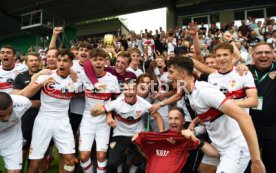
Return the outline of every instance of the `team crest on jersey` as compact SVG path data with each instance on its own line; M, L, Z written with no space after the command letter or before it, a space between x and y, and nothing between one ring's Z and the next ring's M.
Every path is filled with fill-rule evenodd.
M166 139L169 143L174 144L177 142L171 137Z
M74 83L69 83L68 88L70 91L74 91L75 89Z
M111 142L110 144L110 148L113 149L115 147L116 143L117 142Z
M136 113L136 117L138 117L142 116L142 111L141 110L137 110Z
M103 91L107 89L107 84L98 82L98 83L95 84L95 86L98 90Z
M273 81L276 75L276 71L272 71L274 72L270 72L268 75Z
M234 87L236 84L236 80L230 80L229 83L230 87L233 88L234 88Z

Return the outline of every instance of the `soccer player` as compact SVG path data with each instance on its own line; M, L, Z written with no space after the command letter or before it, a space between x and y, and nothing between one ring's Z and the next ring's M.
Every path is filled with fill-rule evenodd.
M141 54L138 48L133 48L129 50L129 52L131 59L131 63L130 61L129 65L126 70L131 72L135 74L137 78L144 73L141 69L139 69L140 60L142 59Z
M127 66L128 68L130 61L131 63L131 58L128 52L124 51L122 51L117 55L115 67L106 67L105 70L106 71L117 77L117 79L119 83L120 84L125 83L123 82L129 79L136 79L136 75L133 73L129 71L127 71ZM97 89L97 83L98 81L93 68L89 68L90 66L89 62L84 64L84 70L89 69L89 73L90 73L92 81L91 81L93 85L95 85Z
M26 66L21 64L15 64L16 52L15 48L9 45L3 45L0 52L0 60L2 64L1 66L0 64L0 91L8 93L11 93L13 89L13 85L15 77L20 73L28 70Z
M161 172L176 173L181 171L186 162L187 158L189 154L189 150L193 150L197 148L201 148L201 150L207 154L215 157L219 157L218 151L211 145L202 141L195 137L192 131L188 130L183 130L183 126L185 122L184 113L182 108L173 107L169 112L169 130L165 132L161 133L149 132L142 132L132 138L132 140L135 144L139 146L140 150L144 153L147 159L146 173L155 172Z
M70 106L70 111L69 115L70 123L72 127L74 135L76 135L76 133L78 129L81 122L85 104L84 97L83 93L71 99ZM89 53L92 49L92 48L91 44L87 43L80 43L78 47L78 52L79 58L78 60L74 60L73 63L72 70L77 73L78 78L83 70L83 66L85 61L89 60L90 56L90 53Z
M57 70L53 71L52 75L42 75L37 78L35 82L34 82L29 85L23 90L22 95L29 97L33 96L37 92L42 89L41 94L41 106L33 127L33 133L31 145L29 154L29 158L31 161L28 171L28 173L35 173L38 171L40 163L49 145L52 138L59 151L63 155L64 163L65 161L64 170L66 172L70 172L74 171L75 157L74 159L75 147L75 143L71 126L69 122L68 113L69 106L70 100L75 92L78 88L79 84L74 82L69 75L70 73L70 69L73 64L72 62L74 58L73 53L66 50L61 50L58 54L57 66Z
M23 147L23 166L30 147L32 137L32 133L34 122L39 110L40 104L40 92L39 92L32 97L29 99L31 100L33 105L22 117L22 131L24 140ZM17 75L15 79L13 93L17 93L24 89L31 81L31 77L36 73L39 71L39 65L40 61L39 58L39 54L35 53L30 53L25 57L25 61L27 66L29 70L21 73Z
M259 147L256 134L255 129L250 116L232 101L228 99L216 88L212 85L205 82L196 81L192 74L194 66L192 60L189 58L177 58L179 59L173 60L169 66L169 77L179 84L182 82L186 83L184 88L189 94L189 99L191 106L195 111L200 120L206 124L210 124L207 127L207 131L215 148L220 152L220 162L217 169L217 172L224 172L239 173L244 171L251 156L252 166L252 172L257 173L265 173L265 168L262 161L261 162ZM247 145L246 144L244 138L246 139Z
M220 90L228 99L232 99L236 104L242 108L249 114L249 108L257 106L258 102L257 96L257 92L251 72L248 72L241 77L236 70L236 68L232 66L233 54L234 50L232 45L228 43L222 43L214 48L214 51L216 58L217 63L220 68L216 71L212 73L208 76L208 82L210 83ZM208 165L217 166L220 161L216 158L211 158L207 156L204 156L201 162L200 169L204 165ZM217 123L213 122L211 123L205 123L207 130L213 127ZM209 134L211 139L214 134L209 131ZM243 142L243 146L247 146L245 142ZM225 127L221 127L225 130L228 129ZM197 119L192 121L194 122L200 118L195 118Z
M124 84L123 96L119 97L115 100L111 102L104 105L96 105L92 110L93 114L96 115L102 114L104 112L109 112L113 111L115 116L115 120L109 113L107 119L107 123L114 128L113 135L110 144L109 152L108 167L107 172L111 173L116 171L117 166L122 162L122 157L124 153L128 147L133 148L137 155L139 153L136 147L132 145L131 139L133 135L140 132L144 130L144 125L142 119L145 114L149 112L149 109L152 105L142 98L137 96L137 92L136 83L131 80L127 80ZM162 132L164 129L163 124L163 120L159 113L156 113L151 115L157 122L158 131Z
M106 154L108 147L109 141L110 127L106 123L106 114L104 113L100 116L95 117L91 115L91 108L95 106L97 102L98 103L106 103L111 100L111 96L120 92L119 88L119 84L117 78L110 73L105 71L104 67L106 60L106 53L101 49L93 49L90 54L90 62L97 78L98 82L98 89L93 85L89 78L83 70L80 75L80 80L83 85L83 87L85 94L85 107L82 120L80 126L80 131L79 146L81 165L85 173L93 173L93 165L90 158L91 150L94 140L96 141L97 161L97 172L102 173L106 171L106 166L107 162L106 158Z
M23 115L32 105L31 101L25 97L21 96L14 95L10 95L4 92L0 92L0 156L2 156L5 163L5 167L8 173L20 173L22 166L22 148L23 140L21 128L21 121L20 119Z

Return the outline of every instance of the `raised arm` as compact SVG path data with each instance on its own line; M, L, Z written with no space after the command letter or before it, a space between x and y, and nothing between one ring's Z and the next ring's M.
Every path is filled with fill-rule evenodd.
M188 31L191 36L192 40L193 38L194 51L195 59L198 60L198 61L203 63L204 61L204 59L201 54L201 50L200 41L198 37L198 32L197 23L192 21L189 25L189 31Z
M194 63L194 67L199 71L202 73L209 75L211 73L215 72L216 70L212 68L211 68L199 61L195 59L192 59Z
M63 28L61 27L54 27L52 37L49 45L49 49L56 48L57 48L56 45L57 38L59 34L63 31Z
M233 47L234 49L234 57L232 61L232 63L234 66L237 65L241 58L240 53L240 52L233 41L233 38L231 33L227 31L223 36L221 41L224 42L230 43Z

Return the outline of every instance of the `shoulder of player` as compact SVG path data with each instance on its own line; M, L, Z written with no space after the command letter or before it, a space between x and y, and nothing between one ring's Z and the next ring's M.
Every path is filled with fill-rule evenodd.
M199 93L204 97L204 95L210 94L211 92L209 91L216 91L221 92L215 88L215 86L207 82L203 81L197 81L195 86L193 90L193 92L195 91Z
M250 69L249 70L248 72L243 75L238 74L240 73L236 70L236 68L235 66L231 72L231 74L235 74L234 75L238 77L236 78L240 78L243 79L243 78L252 76L252 73Z
M22 64L16 64L14 70L16 70L22 72L26 71L28 68L26 65Z
M82 70L79 75L82 76L86 76L86 74L84 70Z
M150 104L148 101L141 97L137 95L137 102L138 102L142 104L146 104L146 105Z
M134 73L130 71L126 71L127 75L125 75L129 77L128 78L132 79L136 79L137 78L135 74L136 73Z
M113 104L118 105L119 104L120 105L125 103L123 94L122 96L120 96L114 100L113 100L107 104Z
M215 71L209 74L208 77L210 78L215 77L220 75L220 74L218 70L215 70Z
M116 79L117 81L117 77L111 73L107 71L106 72L105 78L106 77L107 77L114 80Z
M112 74L116 73L115 67L111 66L107 66L109 67L105 67L104 69L106 72L110 72Z
M24 72L21 72L16 76L19 77L29 76L29 71L22 71Z
M30 100L26 97L19 95L15 95L11 94L11 97L13 101L13 106L16 107L25 106L23 105L27 106L25 105L29 104Z

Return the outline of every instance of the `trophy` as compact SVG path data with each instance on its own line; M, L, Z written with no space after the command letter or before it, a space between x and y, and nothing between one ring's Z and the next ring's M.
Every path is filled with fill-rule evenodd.
M108 34L104 35L104 44L107 45L113 45L114 41L113 43L114 39L114 38L113 34Z

